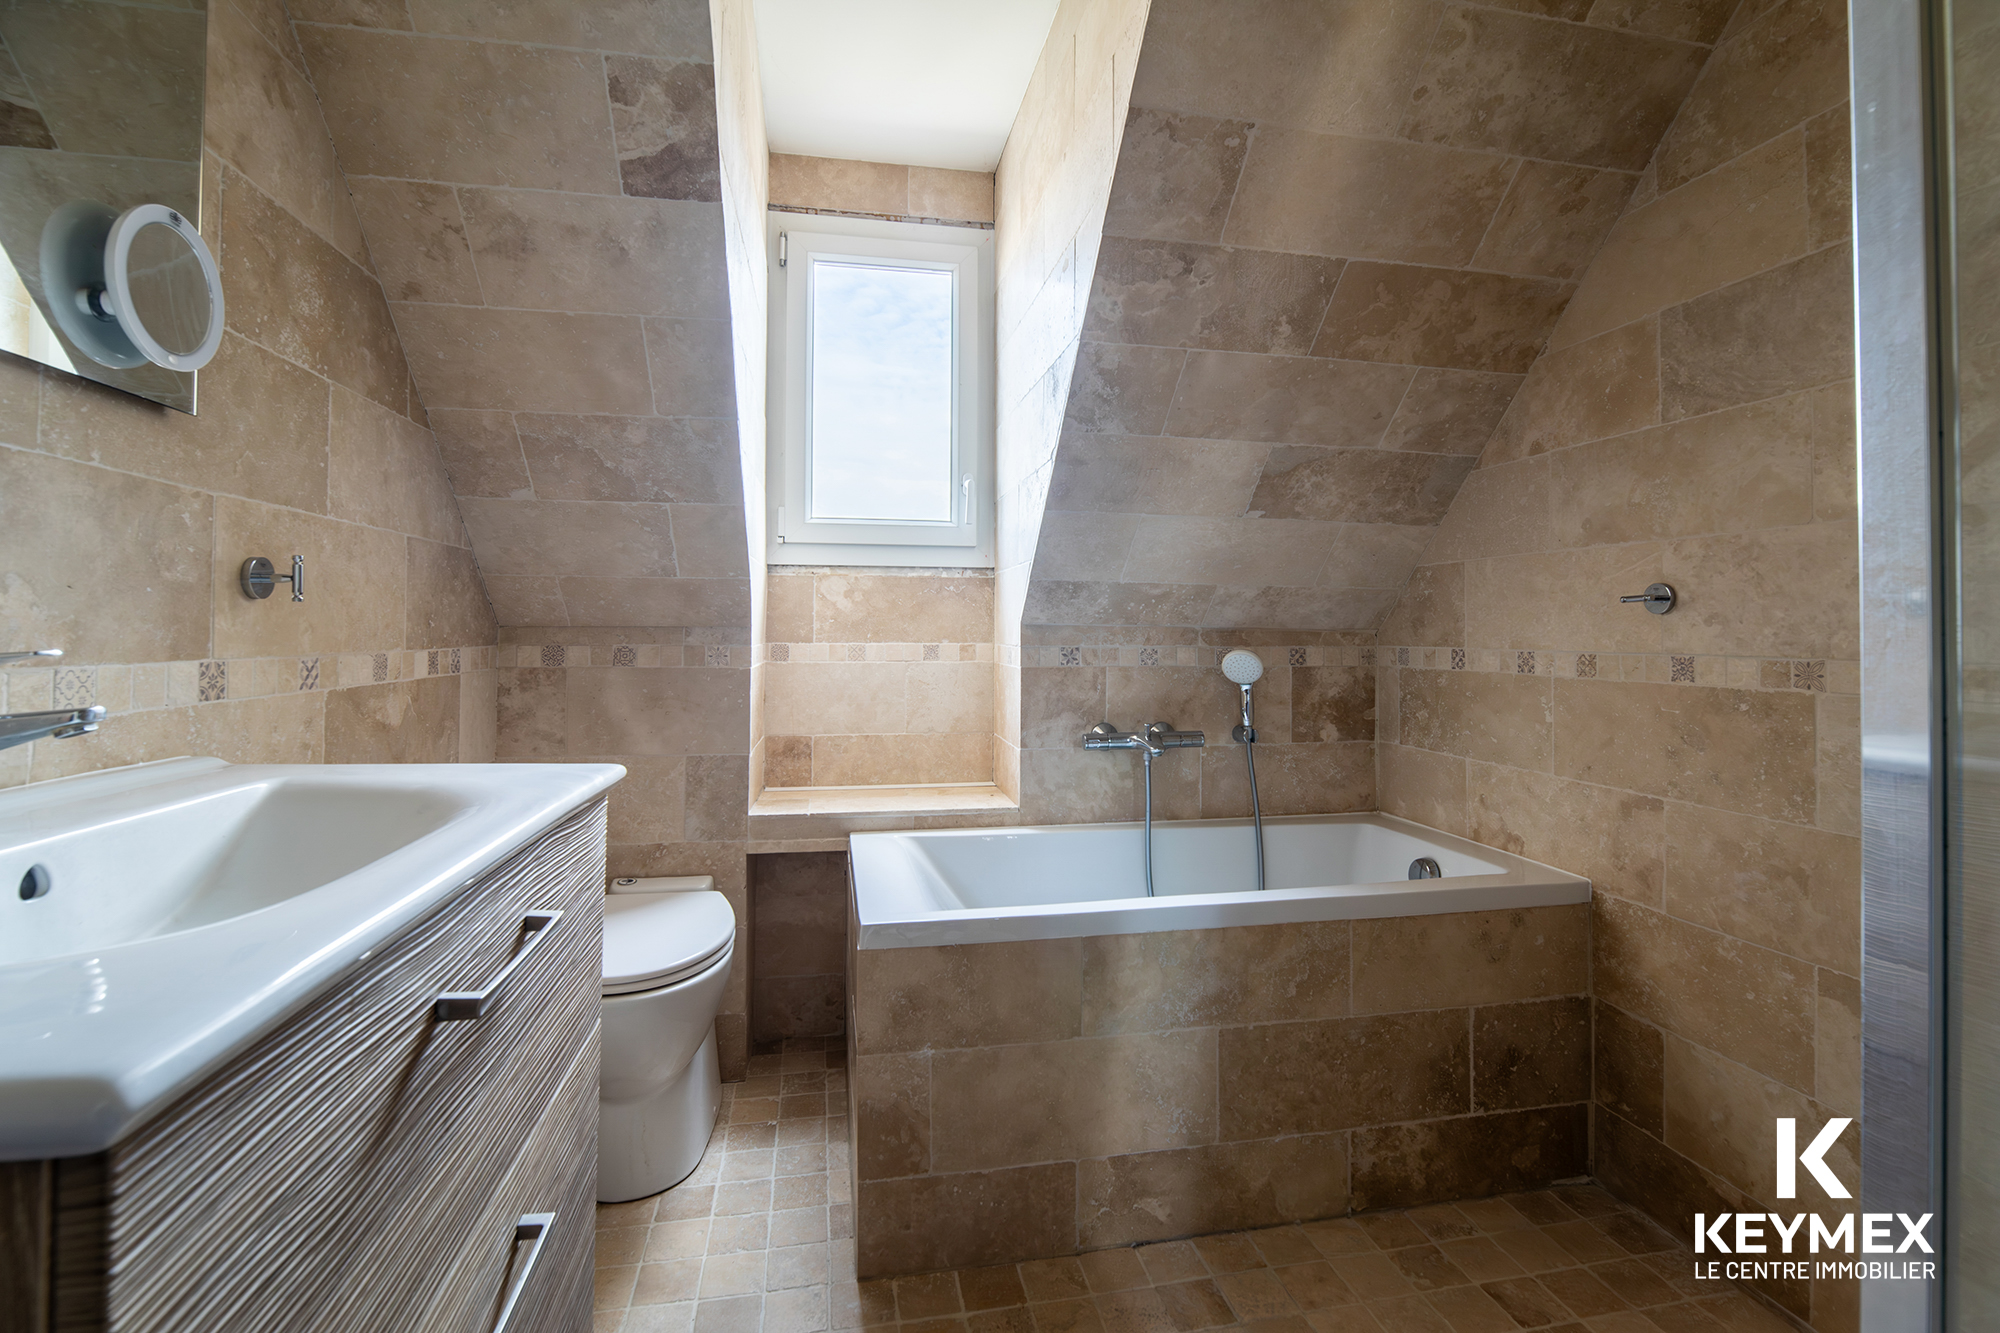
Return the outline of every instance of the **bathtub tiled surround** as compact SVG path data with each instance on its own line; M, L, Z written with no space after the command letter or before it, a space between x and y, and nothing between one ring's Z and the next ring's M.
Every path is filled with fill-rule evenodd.
M941 947L855 950L850 957L850 1055L857 1266L871 1277L1061 1256L1119 1245L1537 1187L1587 1171L1589 909L1579 907Z
M268 763L481 759L489 756L494 621L464 527L316 99L297 62L283 8L272 0L224 0L209 7L202 225L228 294L226 330L215 360L201 375L199 416L191 417L0 354L0 507L7 535L8 591L0 615L0 648L63 648L62 674L7 671L7 708L22 710L87 698L112 712L97 734L0 752L0 785L191 753ZM308 560L308 602L247 600L236 586L242 560L262 554L283 565L296 552Z
M993 781L994 726L993 579L988 571L793 570L775 570L767 580L763 686L762 789L989 784Z
M1607 1186L1680 1232L1694 1213L1780 1206L1770 1174L1770 1120L1859 1114L1859 705L1845 9L1811 0L1739 6L1690 95L1431 542L1383 634L1381 679L1381 808L1591 876L1596 887L1592 985L1596 1008L1595 1172ZM1770 1282L1764 1292L1821 1333L1858 1328L1858 1293L1850 1282ZM1681 600L1658 618L1612 599L1669 582ZM1859 1137L1852 1128L1827 1161L1853 1186ZM1532 651L1531 675L1506 669Z
M1727 1329L1742 1333L1784 1333L1791 1325L1731 1284L1692 1280L1694 1255L1641 1214L1595 1187L1581 1184L1312 1222L1089 1251L1072 1257L997 1264L890 1279L856 1281L844 1117L820 1118L821 1088L835 1110L843 1076L838 1052L795 1041L780 1054L755 1056L750 1081L724 1090L733 1096L706 1160L692 1179L656 1198L597 1209L595 1333L798 1333L900 1327L910 1333L1196 1333L1201 1329L1254 1328L1270 1333L1494 1333L1541 1327L1560 1333L1657 1333L1661 1330Z

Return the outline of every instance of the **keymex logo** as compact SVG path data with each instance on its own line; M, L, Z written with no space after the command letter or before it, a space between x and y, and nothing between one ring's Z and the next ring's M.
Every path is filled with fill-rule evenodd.
M1914 1219L1903 1213L1842 1213L1830 1218L1819 1213L1696 1213L1694 1217L1696 1255L1856 1255L1883 1255L1891 1258L1697 1259L1694 1276L1704 1280L1748 1280L1825 1278L1924 1279L1936 1277L1937 1264L1933 1261L1892 1257L1910 1254L1933 1255L1934 1249L1924 1234L1934 1215L1926 1213ZM1850 1199L1851 1193L1823 1159L1853 1122L1850 1118L1830 1118L1802 1152L1798 1147L1798 1126L1795 1117L1774 1120L1775 1192L1779 1199L1797 1198L1798 1168L1803 1167L1829 1199Z

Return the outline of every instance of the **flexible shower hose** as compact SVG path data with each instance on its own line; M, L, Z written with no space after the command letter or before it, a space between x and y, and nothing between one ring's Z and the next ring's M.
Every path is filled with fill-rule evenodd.
M1252 801L1256 846L1256 889L1263 892L1266 886L1264 840L1254 760L1254 741L1244 743Z

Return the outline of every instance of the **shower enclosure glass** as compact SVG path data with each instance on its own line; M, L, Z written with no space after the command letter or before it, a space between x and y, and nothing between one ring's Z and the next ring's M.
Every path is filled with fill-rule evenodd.
M1966 1330L2000 1328L2000 5L1979 0L1947 0L1936 27L1939 162L1940 417L1944 458L1944 804L1944 1151L1947 1258L1944 1268L1946 1327Z

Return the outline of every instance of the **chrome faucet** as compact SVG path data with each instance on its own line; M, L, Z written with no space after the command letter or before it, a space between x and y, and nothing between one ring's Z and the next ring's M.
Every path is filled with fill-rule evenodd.
M94 732L108 713L102 705L92 705L84 708L51 710L14 714L0 714L0 750L26 744L45 737L63 739ZM58 648L0 654L0 667L26 661L59 659L63 654Z
M1170 749L1205 747L1205 734L1198 730L1179 731L1172 722L1158 721L1146 724L1137 732L1122 732L1107 721L1096 724L1082 736L1082 745L1087 750L1127 749L1140 751L1144 766L1145 812L1144 821L1144 871L1147 896L1154 896L1152 843L1152 761Z

